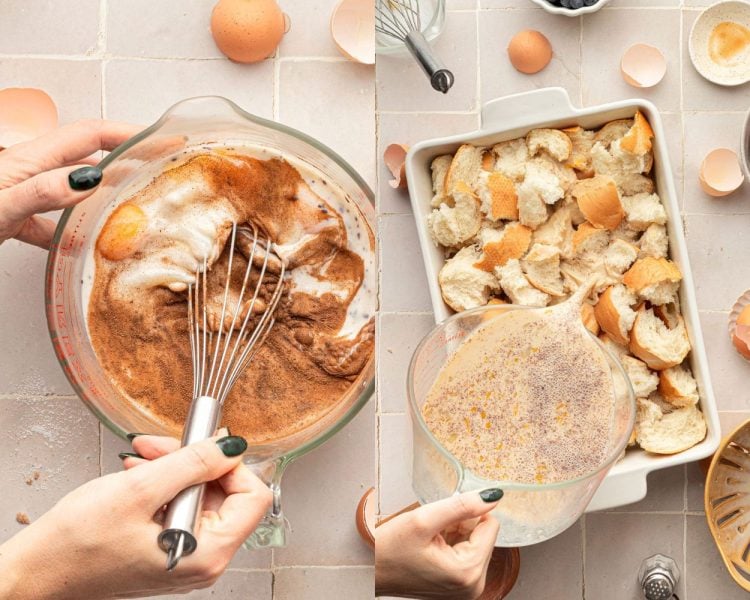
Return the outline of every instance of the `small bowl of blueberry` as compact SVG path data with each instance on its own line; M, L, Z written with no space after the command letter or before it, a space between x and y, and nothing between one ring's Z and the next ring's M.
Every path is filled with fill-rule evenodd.
M609 0L530 0L540 6L549 12L569 16L577 16L597 11L609 2Z

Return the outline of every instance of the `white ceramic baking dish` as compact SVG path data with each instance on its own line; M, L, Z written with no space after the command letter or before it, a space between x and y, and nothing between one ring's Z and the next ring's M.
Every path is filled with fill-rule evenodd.
M598 128L615 119L631 118L638 109L647 117L654 131L655 179L657 190L667 212L671 257L684 273L679 297L692 347L689 362L699 386L701 408L708 424L708 432L704 441L685 452L668 456L651 455L639 449L629 451L626 457L612 468L589 505L588 511L606 509L635 502L643 498L647 491L646 475L652 471L698 460L710 455L717 449L721 436L715 399L712 388L698 314L693 282L672 173L666 147L666 137L657 108L646 100L633 99L582 109L573 107L566 91L561 88L547 88L497 99L482 106L481 128L475 132L420 142L409 150L406 160L406 171L409 190L428 279L428 283L436 322L441 322L453 312L443 301L438 284L438 274L444 263L444 256L431 239L426 225L433 193L430 170L431 161L437 156L454 152L463 143L487 146L526 135L532 129L542 127L562 128L577 125L587 128Z

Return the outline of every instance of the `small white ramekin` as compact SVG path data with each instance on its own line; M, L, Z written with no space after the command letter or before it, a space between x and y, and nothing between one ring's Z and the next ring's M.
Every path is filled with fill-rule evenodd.
M592 6L584 7L577 9L568 9L556 6L551 4L545 0L530 0L550 13L573 17L595 12L599 10L609 3L610 0L601 0L596 4Z

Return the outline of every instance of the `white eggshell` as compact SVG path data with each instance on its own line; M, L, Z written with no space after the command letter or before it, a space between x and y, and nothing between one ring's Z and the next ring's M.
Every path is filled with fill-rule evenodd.
M375 29L374 2L370 0L342 0L335 8L330 21L331 34L338 49L349 59L364 64L375 64Z
M397 144L391 144L386 149L384 153L384 162L394 178L388 183L395 189L408 187L405 174L405 158L408 150L408 146Z
M635 87L646 88L654 86L662 80L666 72L667 66L665 57L658 48L645 44L635 44L625 52L621 60L621 69L622 75L626 82Z
M699 181L704 191L711 196L720 197L730 194L740 187L744 179L741 171L737 154L730 149L720 148L712 151L703 159L699 174Z
M56 106L50 96L42 90L33 88L7 88L0 90L0 148L4 148L36 138L56 128L58 123L58 115Z

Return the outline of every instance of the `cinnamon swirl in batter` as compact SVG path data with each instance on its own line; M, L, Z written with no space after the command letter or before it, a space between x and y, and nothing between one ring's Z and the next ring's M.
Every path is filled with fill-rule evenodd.
M253 444L269 443L292 435L319 419L338 403L368 362L373 351L376 296L373 235L363 215L341 191L301 165L267 151L215 147L179 157L162 172L141 185L133 184L103 225L91 257L91 285L88 304L88 330L99 361L127 400L177 431L183 423L191 401L192 377L187 321L186 288L206 262L210 287L218 291L209 327L218 328L219 301L226 277L227 244L232 223L256 225L271 241L288 269L274 328L230 394L224 406L223 424ZM246 265L247 248L239 235L230 289L241 282L234 280Z

